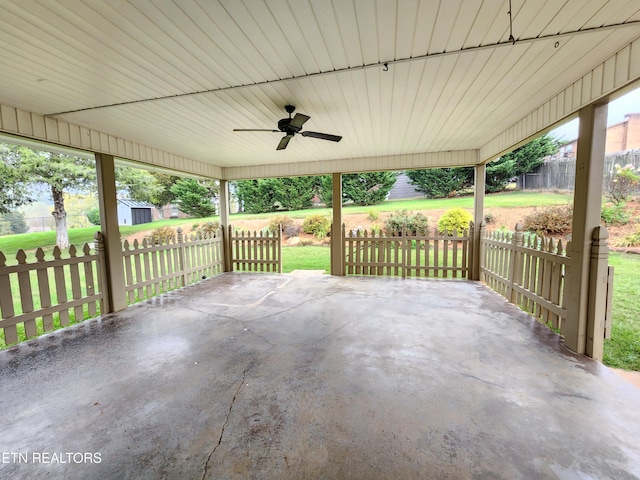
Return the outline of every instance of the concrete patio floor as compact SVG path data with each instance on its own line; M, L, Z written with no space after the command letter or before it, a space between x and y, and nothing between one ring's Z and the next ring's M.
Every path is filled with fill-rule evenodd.
M640 478L640 390L601 364L570 353L553 333L478 282L236 273L222 275L134 306L125 311L50 334L0 353L0 478L137 479L615 479Z

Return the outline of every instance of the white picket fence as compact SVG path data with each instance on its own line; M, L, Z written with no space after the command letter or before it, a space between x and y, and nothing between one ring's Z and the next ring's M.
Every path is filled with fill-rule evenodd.
M280 228L278 232L261 231L235 230L230 224L228 228L228 233L230 257L230 267L232 271L273 272L282 273L282 229Z
M167 237L155 242L145 239L141 242L135 241L131 245L126 239L123 245L123 251L125 275L125 288L128 298L128 302L132 303L164 293L196 282L202 279L222 273L223 269L223 246L222 229L214 234L206 234L192 235L185 240L182 230L178 228L176 237Z
M0 346L10 345L24 338L30 338L70 324L98 314L102 308L103 280L100 275L100 265L105 259L102 251L92 252L89 244L84 244L81 249L82 254L78 255L78 249L72 245L68 250L68 257L63 258L61 250L56 246L52 253L53 259L46 260L44 251L40 248L35 253L36 261L28 264L26 252L19 250L16 255L17 265L7 265L7 257L0 251Z
M348 275L379 275L407 277L462 278L469 278L470 267L472 259L473 221L470 227L459 234L455 231L445 234L439 233L436 229L414 233L404 232L400 235L387 235L382 232L354 230L346 233L344 223L341 230L344 241L343 271Z
M564 292L566 272L571 260L567 255L568 244L548 238L531 235L525 237L521 223L516 225L514 234L497 231L487 231L483 221L480 232L480 280L505 297L510 301L554 328L561 329L567 312L564 303Z

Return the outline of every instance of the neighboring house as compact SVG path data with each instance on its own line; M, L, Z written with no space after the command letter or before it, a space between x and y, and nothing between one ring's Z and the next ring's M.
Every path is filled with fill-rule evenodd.
M605 152L607 154L640 149L640 113L630 113L625 115L625 119L621 122L610 126L607 129ZM574 139L561 146L556 157L567 158L575 158L577 147L577 139Z
M117 199L117 205L118 225L134 225L146 223L150 223L153 220L152 209L156 208L151 204L144 202L140 202L128 199Z

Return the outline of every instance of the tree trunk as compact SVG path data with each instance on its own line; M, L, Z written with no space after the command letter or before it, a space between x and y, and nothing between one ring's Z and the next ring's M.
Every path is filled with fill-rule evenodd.
M159 218L161 219L164 219L164 209L165 208L156 206L156 208L159 214Z
M54 210L51 212L55 220L56 232L56 244L59 248L64 249L69 247L69 239L66 218L68 217L64 207L64 200L63 191L52 186L51 190L54 203Z

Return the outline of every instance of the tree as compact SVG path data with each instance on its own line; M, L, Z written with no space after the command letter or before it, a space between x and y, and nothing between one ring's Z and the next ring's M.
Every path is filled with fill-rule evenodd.
M375 172L351 174L342 175L342 202L351 201L357 205L374 205L383 202L395 184L397 177L397 172L389 171ZM332 176L324 176L320 178L321 199L327 206L332 204Z
M213 201L217 193L217 187L210 182L200 181L193 179L180 179L171 187L171 191L175 196L179 209L191 216L200 218L210 216L215 214L215 207Z
M140 202L152 203L152 200L158 196L163 189L162 185L158 184L155 177L149 172L145 170L123 166L119 166L115 168L116 184L118 190L126 192L126 196L131 199Z
M0 216L0 234L19 234L28 232L28 227L25 221L24 214L17 212L9 212Z
M32 201L28 188L29 179L24 171L20 169L21 155L21 151L25 148L12 145L0 144L0 214L9 212L15 208L24 204Z
M21 159L19 168L28 178L30 183L48 184L54 204L52 214L55 220L56 232L56 244L61 248L69 247L69 241L66 218L67 214L65 207L65 193L70 192L89 191L95 189L96 179L95 162L89 159L41 151L35 151L19 146Z
M558 139L548 134L546 134L517 149L505 155L504 155L494 162L488 164L486 170L486 193L498 192L505 189L509 181L513 178L530 172L540 165L544 162L544 157L551 155L557 152L559 144Z
M251 180L241 180L237 181L236 195L243 211L251 213L257 213L272 212L276 210L276 199L273 179L253 179Z
M292 177L271 179L270 185L273 190L275 203L278 203L280 208L289 211L306 209L312 207L312 200L319 188L320 179L316 176L304 176L302 177Z
M466 189L473 185L474 177L473 167L460 167L458 168L445 168L414 170L407 170L406 173L410 180L410 184L416 186L416 190L424 194L429 198L440 198L449 196L456 192Z
M176 197L175 196L171 189L180 179L180 177L167 174L153 172L151 175L155 178L156 184L162 187L161 189L155 192L150 201L153 205L157 207L161 217L162 217L164 213L162 209L164 206L174 202Z
M357 205L373 205L381 203L385 200L388 194L395 184L397 177L397 172L388 171L382 172L374 172L354 174L348 174L343 176L343 196Z

